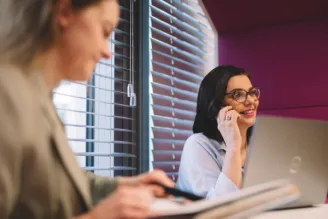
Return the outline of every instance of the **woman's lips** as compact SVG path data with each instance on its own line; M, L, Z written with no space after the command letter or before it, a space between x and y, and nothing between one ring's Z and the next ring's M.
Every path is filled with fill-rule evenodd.
M255 111L253 110L246 110L248 111L244 111L239 114L241 114L245 116L251 117L255 115Z

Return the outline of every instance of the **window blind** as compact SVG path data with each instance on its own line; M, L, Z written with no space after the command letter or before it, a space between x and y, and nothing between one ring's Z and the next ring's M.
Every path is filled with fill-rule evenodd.
M154 168L164 170L173 180L177 180L180 160L183 147L185 141L192 133L192 127L196 109L197 94L199 85L205 74L217 64L217 36L200 2L195 0L151 0L149 5L150 9L150 49L151 59L150 78L151 138L152 162Z
M135 60L134 53L134 42L133 38L134 32L134 1L126 0L119 0L120 10L120 20L119 24L109 39L109 45L112 52L112 57L108 60L100 60L96 66L91 78L87 83L73 82L64 82L58 87L53 92L54 103L58 113L64 124L70 145L75 153L79 164L88 171L91 171L97 174L106 176L127 175L134 175L137 171L137 166L136 129L136 98L133 91L134 79L134 64Z

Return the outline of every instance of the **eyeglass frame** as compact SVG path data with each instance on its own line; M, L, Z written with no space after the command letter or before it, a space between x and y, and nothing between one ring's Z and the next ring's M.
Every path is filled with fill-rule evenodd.
M250 94L250 93L253 89L257 89L259 94L259 98L258 96L257 99L258 101L260 97L260 94L261 92L259 87L254 87L249 90L251 91L247 91L245 90L240 88L236 89L233 90L225 94L225 96L227 95L235 95L233 94L237 91L244 91L246 92L246 96L244 101L241 102L235 99L234 96L231 97L236 101L240 103L245 103L247 99Z

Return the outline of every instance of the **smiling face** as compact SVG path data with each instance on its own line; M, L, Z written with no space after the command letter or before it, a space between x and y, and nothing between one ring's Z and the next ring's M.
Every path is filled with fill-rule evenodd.
M109 49L109 36L114 29L118 22L119 16L119 8L116 0L104 0L96 4L78 11L72 11L68 13L63 13L58 16L58 20L62 28L56 46L60 56L61 56L61 64L64 68L66 72L61 72L63 79L70 80L84 81L88 80L98 61L102 58L107 59L111 57L111 52Z
M231 79L228 82L226 93L229 93L225 96L224 101L225 105L232 106L233 110L236 110L241 115L241 119L237 123L247 128L251 127L255 122L257 113L257 109L259 105L259 101L258 99L259 95L258 90L254 88L248 76L244 75L240 75L229 78ZM246 92L249 92L246 99L244 99Z

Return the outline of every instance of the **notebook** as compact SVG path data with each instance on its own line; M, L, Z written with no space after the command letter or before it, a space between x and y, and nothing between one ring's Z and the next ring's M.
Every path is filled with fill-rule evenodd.
M188 218L200 219L223 218L231 219L246 218L260 213L264 211L273 209L290 203L298 199L300 195L296 186L287 180L276 180L247 188L225 195L210 199L206 199L197 201L160 199L156 199L151 206L151 210L161 214L158 216L149 217L155 219L172 219L177 218L181 219Z

